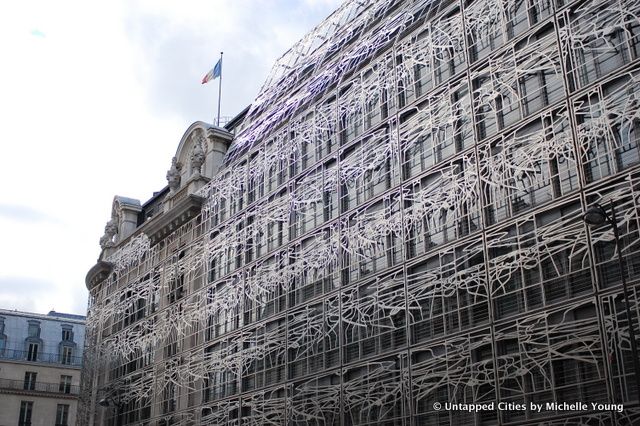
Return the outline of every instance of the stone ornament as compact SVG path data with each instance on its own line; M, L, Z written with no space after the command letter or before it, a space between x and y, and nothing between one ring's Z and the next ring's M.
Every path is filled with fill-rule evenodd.
M202 138L199 138L195 144L191 154L191 164L192 176L200 177L201 172L201 168L205 161L205 153L202 147Z
M181 181L181 177L182 163L178 162L175 156L172 159L172 164L170 168L167 172L166 177L171 193L175 193L180 187Z
M118 231L118 225L115 219L110 219L105 226L104 235L100 239L100 245L103 250L109 248L111 248L115 246L114 238Z

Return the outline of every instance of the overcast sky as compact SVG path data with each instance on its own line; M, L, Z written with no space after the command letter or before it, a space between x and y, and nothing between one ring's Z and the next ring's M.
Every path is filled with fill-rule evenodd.
M216 112L218 81L201 86L201 79L224 51L222 116L233 116L252 102L275 60L337 7L341 0L327 0L89 1L24 1L0 2L0 252L0 308L46 313L50 310L84 314L88 295L83 280L100 253L98 242L110 213L114 194L145 200L166 184L165 175L183 133L192 122L200 120L211 122Z

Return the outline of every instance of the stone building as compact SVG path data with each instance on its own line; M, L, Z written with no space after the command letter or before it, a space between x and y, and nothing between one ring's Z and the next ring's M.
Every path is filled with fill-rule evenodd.
M52 311L45 315L0 309L0 426L55 426L74 425L76 420L85 325L85 317Z
M325 425L524 424L640 424L637 350L640 279L640 134L640 3L634 0L348 0L276 62L273 71L252 105L222 129L198 122L186 130L167 174L168 185L144 203L117 196L101 244L103 252L87 276L90 303L80 425L221 425L256 424ZM590 227L584 219L595 207L610 220Z

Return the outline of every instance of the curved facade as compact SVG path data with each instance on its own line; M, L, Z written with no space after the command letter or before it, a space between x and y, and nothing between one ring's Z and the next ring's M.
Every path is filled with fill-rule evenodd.
M518 424L572 425L638 424L640 416L632 340L639 335L640 218L640 4L636 1L490 0L462 1L351 1L347 2L282 57L253 105L224 130L196 122L185 135L167 177L170 185L143 205L118 196L103 240L100 260L87 277L91 298L80 424L219 425L259 424L326 425ZM620 269L614 234L609 224L589 228L581 218L595 204L616 212L623 261ZM625 300L629 302L635 327L630 330ZM625 298L621 270L630 288Z

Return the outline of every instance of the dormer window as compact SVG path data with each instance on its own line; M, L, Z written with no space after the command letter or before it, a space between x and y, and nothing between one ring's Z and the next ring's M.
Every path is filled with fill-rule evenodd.
M40 338L40 322L35 320L28 320L28 334L25 340L25 353L27 361L38 361L40 349L42 346L42 341Z
M74 339L72 326L66 325L62 325L62 339L61 337L62 342L73 342L73 338Z
M39 338L40 336L40 322L31 320L28 323L28 337L33 338Z

